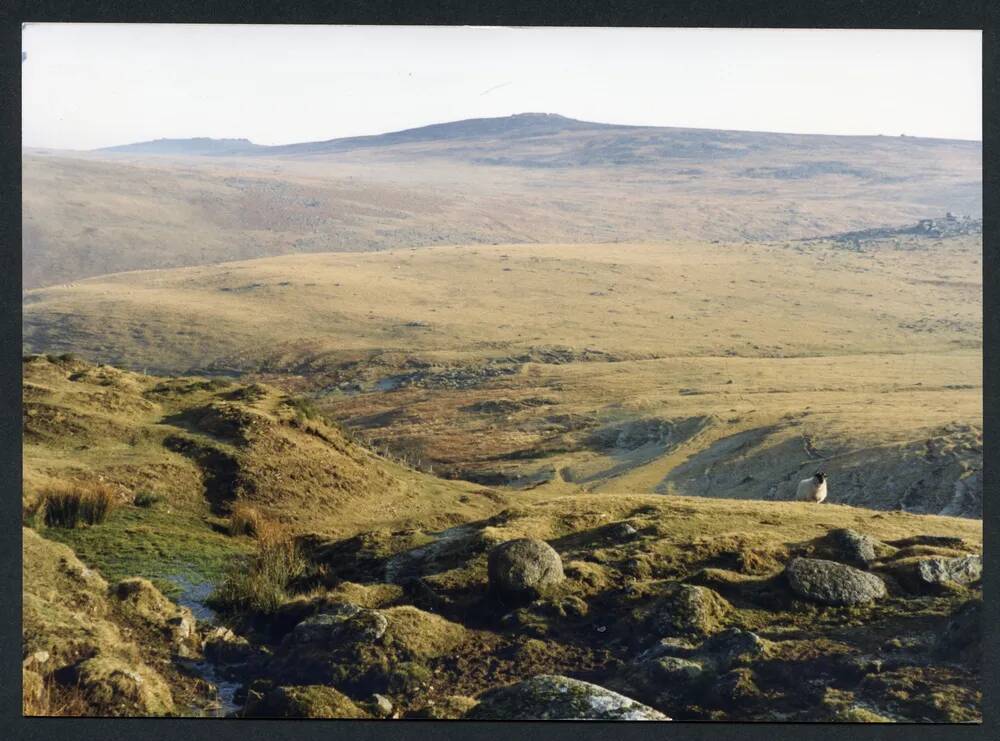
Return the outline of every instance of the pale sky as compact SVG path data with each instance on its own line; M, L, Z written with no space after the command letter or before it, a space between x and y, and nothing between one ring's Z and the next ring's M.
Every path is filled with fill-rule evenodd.
M159 138L208 137L247 138L258 144L280 144L378 133L466 118L501 116L528 111L556 113L583 120L631 124L782 132L900 135L981 139L981 35L980 31L656 29L84 24L26 24L23 33L23 145L28 146L87 149Z

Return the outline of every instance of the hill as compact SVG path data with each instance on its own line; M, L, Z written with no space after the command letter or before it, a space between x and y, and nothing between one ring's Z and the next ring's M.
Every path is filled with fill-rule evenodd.
M981 217L981 143L904 137L845 137L627 126L583 122L549 114L525 114L510 117L453 122L375 136L266 147L239 140L159 140L89 153L24 153L24 279L26 288L63 283L89 276L128 270L198 265L272 255L342 251L364 251L439 244L664 242L669 240L746 241L797 239L906 223L948 212Z
M612 493L499 492L424 475L356 445L302 402L267 386L201 378L153 377L66 358L25 358L25 586L24 678L29 711L114 715L217 714L282 717L532 717L565 711L516 682L561 673L621 692L675 719L840 721L974 721L981 718L978 657L982 531L980 521L828 505L635 495L625 486ZM514 602L489 588L486 559L495 545L522 537L546 539L564 564L565 578L532 602ZM824 604L791 576L796 558L879 588L879 594L852 605ZM116 501L105 520L69 528L50 522L40 502L58 492L103 487ZM922 564L964 568L933 580ZM278 552L292 559L281 572L263 571ZM268 580L271 597L246 592L253 579ZM147 580L152 579L181 604L172 604ZM497 698L515 694L529 711ZM260 519L247 520L246 506L254 507Z
M836 239L806 244L702 244L618 245L611 249L582 245L444 247L365 254L301 255L181 270L118 274L30 292L25 296L24 337L27 352L76 352L91 360L156 371L244 374L309 396L318 407L368 441L437 473L490 485L557 493L575 490L655 492L727 498L789 499L797 481L822 468L831 476L831 500L871 507L979 517L982 511L981 241L974 233L941 238L907 233L866 241L862 249Z

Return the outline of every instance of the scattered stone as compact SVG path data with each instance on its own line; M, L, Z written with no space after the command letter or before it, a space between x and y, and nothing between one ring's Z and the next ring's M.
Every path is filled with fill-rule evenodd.
M634 700L600 686L559 675L539 675L513 685L488 690L479 697L479 703L466 714L467 719L495 720L670 720L666 715Z
M477 704L476 700L470 697L458 695L448 695L436 701L432 701L423 707L406 714L405 718L421 719L446 720L461 719Z
M785 574L792 591L800 597L824 604L841 606L870 602L887 595L885 584L880 577L837 562L820 559L796 558L786 567Z
M518 539L498 545L489 553L488 570L490 589L502 599L518 601L529 601L543 596L550 588L564 580L564 576L561 559L558 553L544 541L536 539Z

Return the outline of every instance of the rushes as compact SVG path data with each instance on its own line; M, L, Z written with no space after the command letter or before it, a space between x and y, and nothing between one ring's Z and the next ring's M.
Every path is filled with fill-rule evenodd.
M241 560L233 563L208 601L219 611L270 615L287 599L289 584L305 573L307 563L296 543L278 526L262 517L256 509L249 505L234 506L230 522L230 532L236 531L257 537L257 550L247 561Z
M108 485L101 483L75 483L48 490L43 494L36 517L41 514L40 519L49 527L74 528L82 524L95 525L104 522L108 516L118 503L114 490Z

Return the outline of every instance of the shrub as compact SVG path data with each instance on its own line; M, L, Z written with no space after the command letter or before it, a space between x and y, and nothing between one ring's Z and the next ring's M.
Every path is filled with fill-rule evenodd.
M262 534L266 529L263 518L258 510L252 505L242 502L236 502L231 506L228 530L231 536L246 535L252 537L256 537Z
M147 508L151 507L163 500L161 495L150 492L141 492L136 494L133 500L133 504L138 507Z
M39 507L43 513L45 525L51 527L74 528L81 524L94 525L104 522L118 502L113 489L105 484L93 483L91 484L74 484L44 492Z
M257 551L249 560L236 562L231 566L208 601L211 606L222 612L272 615L288 598L288 585L305 572L307 564L296 543L289 538L276 536L259 541Z
M305 397L294 397L286 400L285 404L293 410L297 418L308 420L316 420L322 422L327 421L315 406L311 400Z

